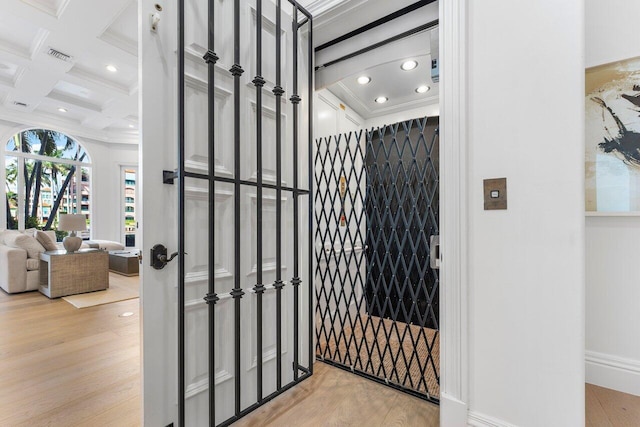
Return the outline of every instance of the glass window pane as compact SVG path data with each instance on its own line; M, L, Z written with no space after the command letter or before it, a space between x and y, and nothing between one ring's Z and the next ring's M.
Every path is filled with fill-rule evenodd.
M15 157L11 157L7 156L5 159L5 165L6 183L5 181L6 195L5 206L7 219L6 226L7 229L18 229L18 202L17 198L18 190L18 159Z
M7 215L6 227L17 229L21 223L27 228L56 229L60 213L82 213L87 215L88 230L82 236L89 239L90 231L91 167L81 167L80 171L70 161L89 163L90 159L83 147L72 138L59 132L45 129L30 129L16 134L5 143L7 154L15 153L5 157L6 185L5 191L6 195L5 207ZM22 153L35 156L26 157ZM60 232L58 238L66 233Z
M125 245L128 247L136 247L136 217L135 213L136 209L135 207L136 179L136 171L132 169L124 169L124 194L125 198L124 219L124 227Z
M25 223L25 229L36 228L42 228L41 217L41 193L43 173L43 167L42 162L31 159L24 159L24 166L21 171L22 179L25 190L25 205L24 209Z
M87 230L82 232L83 239L89 239L91 235L91 220L90 209L91 187L90 183L91 181L90 175L91 173L91 168L82 167L81 170L82 171L81 178L81 191L78 195L78 199L80 200L80 213L85 214L87 219Z
M90 163L90 159L83 147L70 137L62 133L50 130L40 129L31 129L15 135L6 142L6 151L15 151L32 154L36 154L60 159L75 160L87 163Z

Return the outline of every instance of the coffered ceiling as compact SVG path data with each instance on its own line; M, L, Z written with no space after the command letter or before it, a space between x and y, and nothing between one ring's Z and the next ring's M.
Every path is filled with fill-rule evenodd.
M0 121L55 128L75 136L95 139L107 142L138 143L138 75L137 64L138 0L2 0L0 19ZM350 102L366 116L382 113L381 107L372 102L372 98L384 93L391 101L386 107L415 103L414 85L428 80L422 69L418 80L401 82L395 76L398 72L395 65L388 67L394 72L394 77L385 76L384 66L376 69L351 67L348 78L330 89ZM385 1L343 0L300 0L300 4L306 7L317 19L318 40L322 41L362 24L361 20L352 20L353 15L375 19L414 0L399 0L398 4ZM352 80L361 72L366 72L373 78L372 83L365 88L356 85ZM402 97L393 95L396 85L402 92ZM437 86L432 85L431 97L437 94ZM428 62L428 58L421 58L421 68ZM388 86L383 90L379 85L385 82Z
M138 103L137 40L137 0L3 0L0 18L0 119L27 124L32 123L42 126L52 126L78 136L89 137L109 142L137 142ZM69 56L51 55L52 49Z

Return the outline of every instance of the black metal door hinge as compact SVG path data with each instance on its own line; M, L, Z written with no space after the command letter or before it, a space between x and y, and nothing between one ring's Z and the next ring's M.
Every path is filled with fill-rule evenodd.
M173 185L174 183L174 179L178 178L179 176L178 171L173 171L163 170L163 183Z

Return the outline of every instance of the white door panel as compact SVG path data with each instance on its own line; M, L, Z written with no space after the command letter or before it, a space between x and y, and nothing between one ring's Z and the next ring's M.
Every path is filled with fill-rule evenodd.
M263 323L262 348L257 348L257 297L253 289L257 279L257 192L254 186L241 185L239 219L234 216L235 186L231 183L215 182L215 291L220 299L215 303L215 398L216 424L235 415L236 374L241 378L241 410L256 403L258 351L263 354L263 398L276 391L276 290L272 287L276 277L276 205L282 207L282 280L286 283L282 291L282 385L293 382L293 289L290 283L293 273L293 200L291 192L283 191L279 202L273 189L263 189L263 281L267 288L262 298ZM208 67L202 59L207 50L208 22L207 1L185 0L185 74L184 78L185 170L206 175L212 163L217 177L232 179L237 171L240 180L257 181L256 156L256 91L252 81L256 74L255 45L257 15L254 1L240 1L242 75L240 89L240 141L241 171L234 169L234 79L228 71L233 64L233 0L216 0L216 53L220 58L215 67L215 159L209 159L209 94ZM164 3L158 33L151 33L146 17L155 11L155 2L141 0L141 95L143 202L143 234L145 255L155 243L164 243L171 253L177 249L177 185L162 184L162 171L177 169L176 112L177 56L176 3ZM203 298L208 292L209 268L209 193L207 180L185 178L185 256L184 260L185 330L185 425L208 426L209 398L209 307ZM161 426L178 425L177 358L177 262L170 263L162 270L152 270L146 261L143 270L144 346L144 409L145 425ZM276 6L265 0L263 8L263 75L267 81L262 93L263 183L276 184L276 123L279 119L282 127L282 185L293 186L293 105L286 100L292 95L292 28L290 15L282 12L282 85L286 92L282 98L280 118L276 113L277 97L271 92L275 84ZM308 366L309 358L306 354L308 335L308 236L306 231L300 234L300 273L303 283L300 289L300 364ZM300 110L300 188L307 188L307 105L304 91ZM235 354L235 300L229 293L238 285L244 292L240 304L240 355ZM240 227L240 275L236 278L234 252L234 229ZM308 199L301 196L299 218L302 231L308 228ZM306 67L301 67L300 88L306 90ZM241 365L236 373L236 355ZM307 48L301 40L301 52Z

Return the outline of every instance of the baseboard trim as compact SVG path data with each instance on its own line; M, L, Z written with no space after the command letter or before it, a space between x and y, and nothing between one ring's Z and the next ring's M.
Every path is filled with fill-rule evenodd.
M470 411L468 415L468 425L474 427L517 427L514 425L506 422L502 420L498 419L476 412Z
M444 427L467 427L467 404L443 392L440 395L440 425Z
M640 396L640 361L592 351L586 351L585 356L585 375L587 383L597 385L633 395Z

